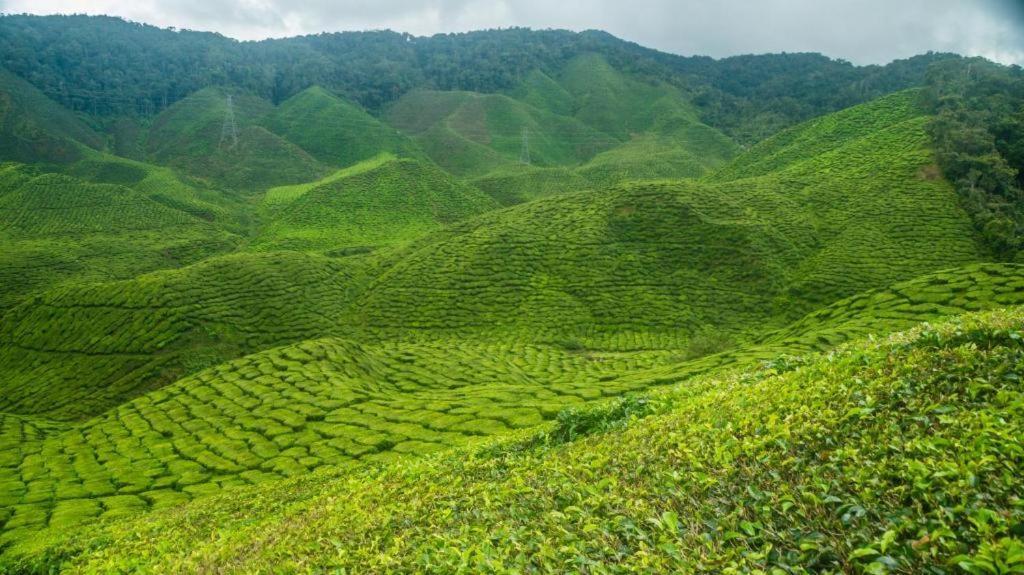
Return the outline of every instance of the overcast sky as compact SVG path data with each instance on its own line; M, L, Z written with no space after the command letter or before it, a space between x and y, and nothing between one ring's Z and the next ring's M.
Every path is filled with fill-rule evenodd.
M109 14L161 26L215 31L238 39L260 39L326 31L391 29L420 35L498 27L527 26L536 28L601 29L650 47L680 54L703 54L717 57L747 53L815 51L861 64L880 63L932 50L984 56L1004 63L1024 64L1024 0L275 0L0 0L0 12Z

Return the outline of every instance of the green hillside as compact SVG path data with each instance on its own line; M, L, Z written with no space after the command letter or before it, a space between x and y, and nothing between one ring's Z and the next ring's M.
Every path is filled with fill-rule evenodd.
M275 186L314 180L326 173L326 169L303 149L262 127L259 122L274 110L270 103L248 94L229 94L219 88L208 88L195 93L175 104L155 118L146 137L146 153L156 163L170 166L197 177L208 179L214 184L247 191L260 190ZM235 125L235 137L224 131L230 96Z
M589 565L599 572L800 569L898 569L916 573L954 563L966 566L1013 562L1022 550L1014 534L1022 517L1017 501L1022 473L1013 449L1023 431L1015 411L1022 390L1016 373L1024 364L1021 331L1024 320L1019 310L963 318L879 342L861 343L818 359L692 381L684 387L565 416L556 426L477 449L350 474L327 473L235 493L70 538L58 530L14 548L8 563L65 568L76 572L214 570L477 571L560 570L566 565Z
M404 154L416 154L415 146L392 128L383 124L356 105L349 103L319 87L311 87L280 104L265 120L265 124L270 130L300 147L325 165L337 167L346 167L371 158L381 153Z
M424 161L383 156L349 168L312 185L273 189L268 194L270 203L280 203L282 198L294 198L269 221L251 246L258 250L288 249L321 251L346 248L368 248L413 239L452 223L497 207L496 203L488 196Z
M387 31L248 41L89 16L0 15L0 573L625 573L1013 575L1024 566L1020 373L1024 362L1024 71L978 59L937 53L865 68L814 54L690 58L659 52L595 31L507 29L419 37Z
M102 147L103 138L73 114L49 99L36 88L24 80L0 67L0 160L24 162L43 161L62 163L78 158L78 148L73 142L79 142L95 148Z
M157 269L181 266L236 247L237 237L185 212L157 202L130 188L109 184L94 184L59 174L36 173L29 169L9 164L0 174L0 237L4 247L0 252L0 310L6 309L33 292L70 282L87 280L94 281L126 278Z
M11 516L4 527L6 541L14 541L45 526L66 529L94 517L138 514L235 487L302 475L316 468L347 468L370 462L386 462L468 444L481 437L500 435L556 418L562 409L682 381L702 373L733 366L752 366L763 360L830 349L835 343L976 309L1024 304L1024 266L990 265L943 272L861 296L797 323L765 344L705 358L682 359L681 352L634 354L577 351L556 346L437 340L414 343L360 343L344 338L317 339L265 351L206 369L67 428L56 427L26 442L22 424L0 437L6 450L19 450L0 471L0 483L8 486ZM253 319L244 315L244 303L207 313L208 304L201 301L164 321L206 324L213 344L268 345L258 327L282 320L265 312ZM301 297L312 306L279 309L329 309L330 295L307 293ZM288 319L298 332L317 325L310 315ZM153 338L146 330L124 339L145 347ZM210 276L211 268L204 265L191 270L195 276ZM152 275L181 282L180 273ZM182 345L172 339L167 347L183 354ZM69 467L64 461L92 462Z
M728 166L714 174L710 179L722 181L761 176L787 168L796 169L800 163L809 161L814 156L839 150L908 119L925 117L927 113L919 101L922 94L917 90L893 94L868 103L815 119L782 132L762 142L743 154Z
M405 96L389 109L386 117L393 126L413 137L431 159L454 174L467 176L482 175L505 164L518 162L522 159L524 135L528 146L530 162L539 166L574 165L615 144L615 139L571 118L533 107L503 95L458 92L418 91Z
M413 137L433 160L451 172L485 181L500 179L519 189L533 185L535 172L511 179L515 164L527 162L537 167L580 166L580 174L593 185L608 185L639 179L698 177L734 156L737 147L729 138L700 121L698 114L678 90L667 85L638 82L610 66L601 55L589 54L572 59L555 78L535 69L506 95L486 95L464 92L413 91L389 108L386 117L393 126ZM576 182L570 177L560 191L572 191ZM545 175L544 182L553 187L559 178ZM497 196L501 202L514 203L509 196Z
M886 119L841 145L831 146L833 133L811 124L798 128L808 147L820 140L822 153L757 177L730 180L725 175L748 161L745 154L710 180L633 185L543 199L485 215L409 246L371 286L359 311L361 322L386 331L429 330L518 334L535 338L573 337L592 345L632 349L649 345L643 338L660 337L676 346L696 333L712 330L731 338L777 326L840 298L940 269L980 260L968 223L949 184L926 175L933 160L924 129L927 116L905 103L915 98L912 92L842 113L846 117L877 116L881 105Z
M202 368L261 349L309 338L337 330L336 319L354 286L352 265L317 256L294 253L275 253L263 255L232 255L208 260L182 269L156 272L120 282L79 285L43 292L5 313L0 331L0 412L63 419L80 419L98 414L130 398Z
M248 230L253 210L247 205L243 196L215 188L176 172L170 168L133 160L107 153L100 153L84 149L81 159L65 167L64 171L71 175L91 182L116 184L132 188L154 201L189 214L201 220L207 221L234 233L243 234Z
M518 163L504 166L496 169L483 176L471 180L472 184L489 195L503 205L508 206L563 193L567 191L579 191L593 187L591 181L580 175L574 168L558 167L545 168Z

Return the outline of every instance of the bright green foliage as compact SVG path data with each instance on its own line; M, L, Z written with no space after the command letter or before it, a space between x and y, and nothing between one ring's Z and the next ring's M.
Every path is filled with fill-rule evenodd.
M340 339L320 339L271 350L219 365L120 405L102 415L31 442L19 436L0 437L4 449L19 450L0 465L0 478L13 513L2 541L11 541L42 527L66 528L106 512L106 498L131 496L142 509L157 508L230 487L307 473L312 468L389 460L464 444L473 438L536 425L553 416L563 407L615 395L636 387L597 382L612 371L642 368L650 359L604 355L585 357L550 346L516 346L457 342L363 345ZM77 522L61 511L75 504Z
M970 224L947 183L926 176L933 160L923 128L926 118L907 105L914 93L905 93L889 101L857 108L820 123L868 125L851 138L811 123L786 136L807 150L801 162L786 162L790 148L770 141L740 158L709 182L666 182L563 195L492 212L414 244L394 257L394 263L364 296L359 311L362 324L388 330L453 330L461 332L529 333L533 337L575 337L593 345L630 349L646 347L643 337L661 337L677 346L708 326L735 336L781 326L820 306L850 295L940 269L977 261L979 252L971 239ZM729 181L727 174L754 175L752 166L770 165L775 171L758 169L757 176ZM818 141L823 153L810 153Z
M494 170L484 176L471 180L472 184L488 194L503 205L507 206L555 195L569 191L577 191L592 188L592 183L571 168L561 167L544 167L521 164L510 164Z
M713 175L711 179L720 181L761 176L787 168L795 169L797 164L810 161L815 157L827 152L834 152L906 121L925 116L925 109L918 103L920 92L916 90L909 90L881 98L868 103L815 119L781 132L748 150L727 167Z
M539 166L573 165L617 144L616 140L572 118L538 109L503 95L487 95L465 92L416 91L404 97L388 110L387 119L395 127L412 136L428 155L443 168L457 175L479 176L503 165L521 161L524 129L528 143L530 162Z
M460 445L480 436L498 435L553 419L562 409L685 380L696 374L825 349L854 337L891 330L970 309L1024 303L1024 266L987 265L945 272L854 298L804 319L784 331L764 337L762 344L681 362L676 351L624 353L578 350L566 343L542 344L434 339L415 342L356 343L348 339L332 338L307 341L219 364L70 427L56 429L32 442L19 437L0 440L10 450L17 450L0 469L0 482L9 488L13 518L5 538L13 542L42 527L66 528L104 513L104 505L86 503L104 497L131 495L141 497L140 511L218 491L223 488L304 474L312 469L384 461ZM178 313L179 321L215 326L207 345L223 345L229 336L250 348L269 343L254 326L286 321L265 311L256 319L244 316L245 303L214 316L207 302L197 301L196 308ZM332 328L297 312L290 325L304 324L326 332ZM139 329L129 339L148 346L149 332ZM306 298L326 309L331 298L309 293ZM191 271L206 278L217 270L205 265ZM166 349L181 356L187 351L173 341ZM92 461L88 468L66 464L70 461ZM77 519L61 511L74 504ZM278 304L281 310L306 309ZM165 284L154 294L172 291Z
M263 204L268 207L273 208L288 204L312 189L335 182L341 179L376 168L396 158L391 153L382 153L370 159L349 167L340 169L321 179L312 182L276 187L270 189L265 192L263 198Z
M604 186L630 180L700 176L733 156L737 147L727 137L700 122L696 112L674 87L637 81L610 66L599 54L586 54L569 61L556 79L539 71L530 72L507 96L456 92L419 91L408 94L388 110L387 118L394 126L415 137L428 156L453 173L477 178L494 190L499 181L515 189L529 189L540 176L546 187L554 191L559 182L565 181L560 191L578 190L578 178L558 169L543 174L535 170L516 170L514 164L528 161L534 167L581 166L578 173L592 185ZM495 192L491 194L507 205L551 193Z
M187 179L168 168L84 149L82 158L66 167L66 172L74 176L94 182L118 184L137 190L154 201L185 212L203 220L212 222L232 232L241 234L247 230L249 218L247 206L240 197L205 185L195 179Z
M1010 572L1022 556L1019 411L1022 311L1001 312L874 343L894 330L962 313L1024 303L1024 266L990 264L964 186L988 176L948 183L935 163L936 125L921 91L904 91L785 130L744 152L706 120L750 142L820 111L913 84L927 58L864 70L809 55L729 59L679 58L628 45L604 33L513 30L418 39L394 34L320 35L280 42L230 43L201 33L124 29L114 20L67 19L118 37L121 53L59 20L0 17L0 58L21 76L0 73L0 156L34 163L0 163L0 571L523 572ZM1001 158L1017 161L1019 126L1011 100L990 94L984 129ZM161 77L145 74L125 56L160 63ZM68 38L26 55L61 28ZM68 57L67 44L105 59ZM68 107L58 106L20 78L27 78ZM515 440L475 447L481 439L511 435Z
M236 124L237 144L230 138L222 138L227 109L228 93L215 87L199 91L169 108L155 119L147 137L147 153L156 162L174 167L194 176L207 179L224 186L248 191L314 180L325 173L325 168L304 150L262 127L259 122L274 109L268 102L243 94L232 94L232 105Z
M497 207L496 203L486 195L425 161L384 157L367 161L366 166L356 165L316 183L303 192L297 185L283 192L276 189L268 193L272 202L298 195L265 226L252 246L257 250L294 249L325 251L332 249L370 247L416 238L443 226Z
M293 253L275 253L263 255L234 255L211 259L179 270L162 271L115 283L88 284L45 292L6 312L0 333L0 411L72 420L96 415L126 399L200 369L254 351L331 332L354 286L352 265L318 256Z
M630 181L688 178L696 178L705 174L709 167L701 154L695 154L678 145L673 138L651 135L637 137L608 151L599 154L577 170L578 174L595 184L612 185Z
M130 277L156 269L185 265L236 246L238 238L186 213L157 202L132 189L117 185L88 183L66 176L54 174L32 174L31 170L9 165L0 174L0 238L3 244L0 254L0 310L10 306L29 293L73 280L106 280Z
M1021 463L1021 371L1024 367L1024 315L1018 310L965 318L875 343L862 343L814 360L705 379L609 409L568 415L553 429L515 441L347 475L325 474L226 495L75 538L60 533L18 546L8 561L42 569L59 566L71 572L233 570L290 572L314 570L493 573L582 569L596 573L661 572L920 572L958 567L970 573L1013 573L984 569L987 564L1018 565L1022 554Z
M37 88L0 67L0 160L63 162L71 161L78 156L78 147L72 142L77 141L93 147L100 147L103 139L73 114L46 98Z
M358 163L382 153L403 154L415 154L415 146L407 139L392 128L383 124L356 105L347 102L319 87L311 87L280 104L265 120L266 126L272 131L300 147L325 165L343 167Z

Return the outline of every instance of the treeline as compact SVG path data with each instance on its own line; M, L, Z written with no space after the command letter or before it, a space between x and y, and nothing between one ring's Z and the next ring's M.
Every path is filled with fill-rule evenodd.
M939 164L948 180L954 183L963 206L970 215L977 231L996 257L1008 261L1024 261L1024 69L1002 66L980 58L936 63L928 72L926 98L935 115L929 126Z
M706 58L677 59L672 67L686 76L694 87L693 101L701 108L704 121L724 131L743 144L754 143L796 123L875 99L884 95L923 84L929 67L936 62L960 59L954 54L930 53L892 62L886 65L855 66L846 61L831 59L816 53L795 53L739 56L717 60Z
M511 88L533 68L555 75L568 60L582 53L599 52L615 67L644 81L672 83L689 95L699 107L706 122L726 132L742 143L753 143L783 127L923 82L928 64L950 55L926 55L882 66L859 67L817 54L784 54L727 58L683 57L644 48L602 32L536 31L521 28L419 37L387 31L331 33L257 42L240 42L212 33L157 28L109 17L12 15L0 17L0 65L25 78L63 106L95 116L151 116L191 93L211 85L230 86L248 91L277 103L316 83L375 111L415 88L498 92Z
M587 52L601 52L615 66L651 80L672 81L675 75L648 55L654 52L599 32L535 31L519 28L445 35L424 38L388 31L330 33L256 42L241 42L212 33L157 28L111 17L14 15L0 18L0 65L38 86L44 93L69 108L95 115L152 115L193 92L212 85L232 86L278 103L312 85L321 85L375 110L415 88L496 92L513 87L526 73L536 68L553 73L572 57Z

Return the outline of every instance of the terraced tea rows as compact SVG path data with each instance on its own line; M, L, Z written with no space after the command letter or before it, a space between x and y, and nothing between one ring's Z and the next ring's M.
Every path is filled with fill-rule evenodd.
M414 159L392 159L384 161L371 160L366 168L356 165L308 190L299 192L298 196L279 212L254 241L253 250L289 249L322 251L345 248L371 247L410 240L440 228L445 225L498 207L494 201L478 190L453 178L435 166ZM285 195L295 195L296 187L291 187ZM280 198L283 192L275 191L271 198Z
M5 555L6 564L47 569L59 564L82 572L216 569L286 571L313 569L442 571L557 570L568 564L618 565L630 571L675 572L693 568L746 571L796 567L894 564L914 573L950 564L984 565L988 557L1012 556L1017 548L1009 535L1019 522L1020 460L1014 457L1022 429L1014 411L1021 392L1021 309L965 318L877 343L867 342L807 362L691 381L688 386L564 417L561 425L477 449L350 474L325 473L225 494L174 510L71 537L61 529L19 543ZM923 539L940 528L944 537ZM168 542L167 532L183 534Z
M58 174L31 174L22 169L10 167L0 174L0 239L5 244L0 253L0 309L8 308L30 293L48 287L85 280L98 281L130 277L156 269L183 265L236 247L239 238L184 212L156 202L129 188L114 185L92 184Z
M395 257L395 265L373 282L359 311L361 323L390 333L417 330L525 332L539 338L574 337L602 347L604 335L619 332L665 333L682 348L688 335L711 327L732 338L780 326L837 299L936 270L980 260L967 218L948 183L922 176L933 160L923 128L926 119L911 104L916 94L908 92L889 99L881 129L874 123L827 152L760 177L729 181L646 184L545 199L488 214L414 244ZM800 128L807 138L832 137L811 124ZM847 113L853 124L858 114L878 114L873 104Z
M294 253L218 257L184 269L159 272L120 282L78 286L44 293L6 313L0 332L0 411L68 419L95 415L131 397L206 366L272 346L341 331L338 320L354 288L356 271L349 264L316 256Z
M31 441L25 434L7 433L2 440L13 452L0 467L0 483L6 496L5 542L22 536L24 530L71 525L92 518L157 509L227 488L301 474L325 465L344 466L358 462L379 461L461 445L475 437L531 426L553 417L562 407L621 393L622 385L596 384L602 372L643 366L642 358L589 357L585 359L551 348L476 347L469 344L369 347L338 339L310 341L261 353L214 367L127 403L81 425ZM557 375L541 382L536 374L553 372Z
M677 382L701 373L825 348L868 333L883 333L928 319L999 305L1024 304L1024 266L988 264L938 273L842 302L752 346L679 363L682 350L625 354L497 342L444 341L365 344L334 338L306 341L221 364L145 395L74 427L9 434L7 465L0 467L0 482L12 496L5 537L12 542L43 526L67 526L99 516L161 508L222 489L304 474L316 468L382 461L464 445L478 437L503 434L551 419L564 408Z

